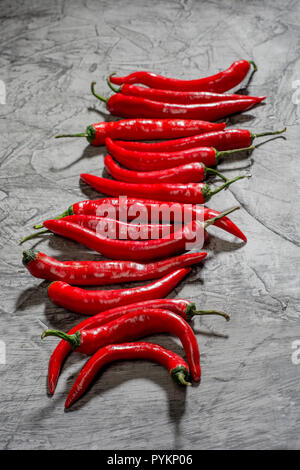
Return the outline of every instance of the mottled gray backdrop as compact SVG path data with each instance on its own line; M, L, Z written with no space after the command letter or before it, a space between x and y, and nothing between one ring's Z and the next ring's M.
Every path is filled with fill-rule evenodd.
M299 390L300 366L292 362L293 342L300 339L299 316L299 164L300 160L299 113L300 60L299 5L298 1L111 1L81 0L73 1L1 1L0 22L0 78L6 86L6 101L2 85L0 98L1 172L0 202L1 224L1 291L0 341L6 345L6 364L0 365L0 447L7 449L121 449L300 448L300 413ZM185 390L173 384L162 366L149 363L118 363L107 368L88 393L66 414L63 407L67 393L86 358L75 353L66 363L54 397L48 397L46 382L48 357L57 342L53 337L41 342L38 318L49 326L65 330L80 320L77 315L55 306L47 298L47 283L32 278L21 264L22 249L17 242L36 223L63 210L73 202L97 195L79 182L79 172L102 173L105 148L90 148L84 139L56 141L53 137L60 131L82 131L88 124L108 117L104 106L91 96L89 88L91 80L97 81L97 89L109 95L104 78L111 72L128 73L137 69L146 69L181 78L195 78L220 71L239 58L256 60L259 69L248 86L248 94L267 95L267 103L228 121L229 125L260 131L287 127L286 139L276 139L258 148L249 159L242 155L219 166L231 176L251 170L252 179L239 182L210 201L210 207L223 210L239 203L243 208L231 217L247 234L249 242L245 246L219 230L210 229L209 259L192 273L171 295L193 299L200 308L220 308L231 314L232 320L228 324L219 318L195 319L194 324L201 352L203 375L201 385ZM55 236L47 236L36 245L40 250L63 259L101 259L82 246ZM183 349L173 337L162 335L151 338L181 354Z

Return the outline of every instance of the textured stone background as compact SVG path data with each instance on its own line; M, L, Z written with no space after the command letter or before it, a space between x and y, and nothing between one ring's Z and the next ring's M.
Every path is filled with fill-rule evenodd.
M102 449L166 448L170 449L249 448L300 448L299 366L292 364L292 341L300 339L299 316L299 147L299 114L293 82L300 79L299 56L299 2L293 1L95 1L1 1L0 49L1 78L6 84L6 104L0 104L1 166L0 210L1 214L1 261L0 340L6 343L7 365L0 365L0 447L8 449ZM33 224L62 211L73 202L97 195L79 183L79 172L102 173L104 149L88 147L84 139L55 141L53 136L61 131L82 131L88 124L108 117L103 106L90 95L89 86L92 80L97 80L97 89L106 92L105 77L111 72L128 73L137 69L148 69L174 77L192 78L214 73L241 58L254 59L260 68L248 87L249 94L268 95L266 104L228 121L229 125L260 131L288 127L286 138L273 140L257 149L250 158L231 159L221 165L232 176L251 168L252 179L243 181L211 200L209 206L222 210L239 203L243 208L232 217L246 233L249 241L245 246L220 231L210 230L213 235L208 245L209 259L171 294L192 299L201 307L224 309L232 315L229 325L219 319L196 319L194 323L201 351L203 375L201 385L185 390L173 384L163 367L149 363L121 363L110 366L98 379L91 390L66 414L63 408L67 392L86 358L74 353L66 363L54 397L48 397L46 382L48 357L57 342L53 337L41 343L39 318L49 326L65 330L79 321L79 317L52 304L46 297L47 283L32 278L21 264L22 247L18 245L19 238L30 231ZM78 244L50 235L34 245L40 250L63 259L93 259L97 256ZM180 353L182 349L173 337L162 335L150 338Z

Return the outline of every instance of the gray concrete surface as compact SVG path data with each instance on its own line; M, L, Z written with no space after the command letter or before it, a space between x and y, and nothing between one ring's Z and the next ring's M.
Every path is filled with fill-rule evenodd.
M0 301L0 340L6 344L6 365L0 365L0 448L5 449L212 449L300 448L300 414L299 391L300 366L292 362L293 342L300 339L299 316L299 147L299 92L300 68L299 1L95 1L11 1L0 2L0 78L6 85L6 104L0 103L1 167L0 208L1 214ZM48 357L56 343L54 338L41 342L38 318L50 326L65 330L78 321L78 316L55 306L46 298L47 283L32 278L21 264L22 249L17 242L36 223L63 210L73 202L97 195L79 182L79 172L102 173L104 149L88 147L84 139L55 141L54 135L62 131L81 131L90 123L108 118L104 107L90 95L89 82L96 80L98 89L110 95L104 81L109 72L128 73L137 69L146 69L185 79L208 75L226 67L240 57L256 60L259 70L248 87L248 94L268 95L266 104L229 120L228 125L260 131L287 127L286 139L276 139L258 148L251 157L230 159L219 167L232 176L251 169L252 179L243 181L211 200L210 207L223 210L238 203L243 208L231 217L247 234L249 242L245 246L218 230L210 229L209 259L192 273L171 295L195 300L199 307L224 309L233 319L227 324L221 318L194 320L201 352L203 376L201 384L185 391L171 382L165 370L155 364L126 362L113 365L106 369L86 396L67 414L62 406L68 391L86 358L74 353L65 364L54 398L48 397L46 382ZM25 244L63 259L96 259L96 255L79 245L51 235L38 242ZM162 335L150 339L181 353L181 347L173 337Z

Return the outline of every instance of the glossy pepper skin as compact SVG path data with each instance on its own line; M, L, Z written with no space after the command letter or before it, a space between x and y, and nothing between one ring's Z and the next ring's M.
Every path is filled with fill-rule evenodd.
M105 346L97 351L87 362L81 370L76 379L69 393L64 408L68 408L83 395L101 368L105 365L114 361L127 360L147 360L156 362L162 365L168 370L170 375L176 383L184 385L192 385L189 381L189 367L185 360L178 355L156 344L144 342L114 344Z
M190 321L194 315L206 315L215 314L223 316L228 322L230 318L225 312L218 312L213 310L209 311L197 311L194 303L185 299L168 299L158 299L148 300L110 309L99 313L84 320L71 329L68 333L70 335L82 330L95 328L110 322L130 312L137 312L141 309L148 308L156 308L167 310L177 314L187 321ZM72 347L70 343L62 339L54 350L49 360L48 377L48 383L49 391L51 395L54 393L60 371L64 361L68 354L72 351Z
M62 219L45 221L44 226L49 230L57 234L81 243L89 248L102 254L107 258L140 261L152 261L160 258L164 258L191 249L191 244L195 248L203 245L204 240L205 228L212 224L217 220L235 210L240 208L237 206L217 216L204 222L197 220L192 221L185 226L167 236L158 239L143 241L117 240L107 238L90 230Z
M214 174L220 176L223 180L227 179L217 171L211 168L207 168L202 162L196 162L188 163L170 168L170 169L141 172L128 170L119 166L110 155L106 155L104 162L106 171L117 180L129 183L156 183L160 182L165 183L195 183L204 181L208 174Z
M66 211L59 215L56 219L60 219L72 214L82 214L104 216L114 217L119 220L133 220L141 214L145 216L149 220L153 220L153 213L159 212L159 219L156 221L161 223L168 222L181 223L185 222L185 214L192 220L201 220L205 221L221 214L219 212L201 205L189 205L173 202L156 201L148 199L126 198L126 201L121 201L120 198L104 198L97 200L85 200L72 204ZM244 234L228 217L224 217L215 221L214 225L228 232L244 241L248 240ZM165 220L162 209L165 206L168 210L169 217ZM34 228L42 228L45 224L38 224Z
M187 243L195 241L197 226L195 221L191 223L184 229L180 228L169 236L158 239L146 241L116 240L105 237L79 225L61 219L59 220L49 220L44 222L44 226L49 230L56 234L78 242L110 259L132 260L139 262L145 262L167 257L184 251Z
M245 178L243 176L239 176L231 180L229 180L221 186L214 190L207 184L203 183L154 183L150 184L144 183L129 183L112 180L84 173L80 175L81 179L101 193L113 196L118 196L125 195L129 197L141 197L139 198L150 197L156 199L160 198L161 200L166 201L172 200L176 202L191 204L202 204L206 202L218 191L227 187L231 184L239 179Z
M65 333L54 330L46 330L42 335L42 339L46 336L57 336L69 341L75 351L90 355L94 354L100 348L110 344L132 341L156 333L169 333L178 337L183 345L189 366L190 366L192 377L195 382L199 382L201 374L200 363L200 354L196 338L189 324L182 318L176 314L167 310L159 309L151 309L145 308L136 312L132 312L97 328L79 331L73 335L68 335Z
M195 135L190 137L151 143L130 141L132 142L120 141L113 142L125 149L142 152L172 152L181 151L198 147L212 147L219 151L225 150L245 148L251 146L254 139L258 137L281 134L286 131L286 128L278 131L258 133L253 133L245 129L228 129L221 131L216 131Z
M64 221L79 225L107 238L126 240L138 240L157 239L167 235L174 231L174 225L170 224L139 224L129 223L106 217L99 217L94 215L80 214L70 215L64 217ZM44 231L31 233L30 235L23 237L20 243L30 240L50 231L46 230Z
M182 80L165 77L154 73L143 71L138 71L123 77L119 77L112 75L110 79L113 84L121 85L125 83L130 84L140 83L148 86L152 88L164 89L178 91L206 91L218 93L222 93L227 91L238 85L246 76L250 69L252 63L256 71L256 65L252 61L240 60L235 62L227 69L214 75L207 77L194 80Z
M150 88L142 86L132 85L124 83L119 89L111 88L116 92L124 95L144 98L155 101L170 103L190 105L188 104L201 104L224 101L229 101L249 99L257 100L259 102L266 98L264 97L256 97L247 95L206 92L191 92L187 91L183 92Z
M179 119L151 119L137 118L135 119L127 119L114 122L102 122L93 124L87 127L86 132L77 134L65 134L56 136L57 138L66 137L86 137L89 143L95 146L99 146L104 145L105 138L110 137L113 139L130 140L146 140L175 139L181 137L195 135L204 132L222 130L226 127L226 123L211 123L199 120Z
M136 240L143 240L159 238L174 231L174 226L171 224L141 224L127 223L114 219L99 217L91 215L80 214L80 215L65 216L64 220L79 225L109 238Z
M185 119L202 119L208 121L215 121L236 113L248 110L265 98L251 98L236 100L197 104L180 104L160 102L134 96L123 95L122 93L117 93L107 99L99 95L95 95L106 103L107 110L113 115L128 118L133 118L137 117L144 118L170 118L175 117Z
M176 151L154 152L147 152L139 150L129 150L125 148L108 138L105 142L109 153L111 155L120 163L129 169L139 171L149 171L162 170L185 164L196 162L203 163L205 166L210 167L217 165L220 159L221 158L240 151L251 150L255 147L252 146L241 149L233 149L225 151L218 151L213 147L199 147Z
M115 261L60 261L46 255L46 254L32 250L23 251L23 263L31 274L38 278L50 281L60 280L72 285L105 285L125 282L150 280L159 278L164 276L172 271L190 266L200 262L207 256L207 252L193 253L189 253L182 255L169 258L155 262L144 264L121 260Z
M109 308L127 305L131 303L136 302L164 297L192 270L189 268L183 268L172 272L161 278L149 284L133 288L108 290L85 290L78 287L71 286L63 281L56 281L50 284L48 291L49 298L56 304L72 311L86 315L94 315Z

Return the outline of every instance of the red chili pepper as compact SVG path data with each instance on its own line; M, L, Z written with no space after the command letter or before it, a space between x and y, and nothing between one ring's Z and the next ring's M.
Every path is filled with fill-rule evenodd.
M197 104L236 100L251 99L256 99L259 103L266 98L266 96L260 97L256 97L247 95L206 92L188 92L190 91L183 92L150 88L128 84L124 84L118 89L114 87L108 78L107 83L114 92L129 96L133 96L141 98L145 98L150 100L169 103L182 104Z
M125 83L130 84L138 83L146 85L151 88L164 89L178 91L206 91L222 93L231 89L239 84L246 76L250 68L250 64L252 64L255 72L257 68L253 61L240 60L233 63L228 69L211 76L194 80L183 80L168 78L154 73L143 71L138 71L123 77L117 77L112 74L110 79L113 84L121 85Z
M187 321L190 321L194 315L220 315L228 321L230 320L229 315L224 312L213 310L196 310L196 307L194 303L184 299L156 299L152 300L148 300L110 309L99 313L84 320L71 329L68 333L70 335L82 330L96 328L117 319L126 314L132 312L137 312L141 309L148 308L161 309L168 310L179 315ZM67 356L72 350L70 343L64 340L61 340L54 350L49 360L48 379L49 392L53 395L62 365Z
M188 245L193 243L194 247L202 245L204 240L204 229L213 224L217 220L239 208L238 206L204 222L197 220L191 222L168 236L158 239L143 241L138 241L118 240L107 238L90 230L62 219L45 221L44 226L56 234L66 237L81 243L91 249L100 253L106 257L112 259L118 259L140 261L152 261L156 259L168 257L181 252L187 249Z
M97 200L86 200L75 203L69 207L66 211L59 215L56 219L60 219L72 214L82 214L114 217L119 220L125 219L130 221L142 214L150 220L153 220L153 213L158 213L159 217L159 222L171 222L180 223L184 222L184 215L189 216L191 220L207 220L220 215L220 212L201 205L190 205L172 202L166 202L146 199L126 198L125 202L118 198L105 198ZM243 240L247 241L246 237L240 229L227 217L215 221L214 225ZM164 220L163 208L167 208L168 218ZM38 224L33 227L37 229L45 227L42 224Z
M99 217L92 215L79 214L81 215L72 215L64 217L64 220L84 227L108 238L132 240L143 240L160 238L174 232L174 225L170 224L138 224L128 223L105 217ZM22 238L21 243L37 237L42 233L51 232L47 230L40 232L36 232Z
M167 310L143 308L137 312L128 313L117 319L97 328L78 331L72 335L56 330L47 330L43 332L42 337L51 336L57 336L69 342L74 350L85 354L92 355L100 348L110 344L131 341L149 335L157 333L170 333L176 336L180 339L185 351L186 356L191 369L191 373L194 381L199 382L201 374L200 365L200 355L197 341L192 329L185 320L176 314Z
M168 183L195 183L203 181L210 173L218 176L226 182L227 178L216 170L215 169L206 167L202 162L194 162L170 168L171 169L143 172L131 171L121 167L114 161L110 155L106 155L104 162L107 172L117 180L129 183L155 183L159 182Z
M254 146L247 147L242 149L229 150L223 151L218 151L213 147L199 147L176 151L177 152L151 152L128 150L114 142L109 138L105 140L106 146L110 154L121 164L130 169L141 171L151 171L171 168L175 166L196 162L200 162L209 167L217 165L220 159L228 155L254 149Z
M170 375L176 383L187 386L192 384L189 381L189 366L180 356L156 344L144 342L138 342L136 343L128 343L108 345L98 350L87 362L81 370L76 379L69 393L65 403L65 408L68 408L83 395L101 368L105 365L114 361L125 360L133 360L142 359L157 362L167 368Z
M108 290L87 290L77 287L71 286L63 281L55 281L49 285L48 292L49 298L56 304L72 311L86 315L94 315L109 308L126 305L135 302L152 299L161 298L167 295L191 270L191 268L183 268L172 272L161 278L149 284L133 288Z
M236 113L250 109L265 98L249 98L240 100L222 101L209 103L195 104L179 104L160 102L134 96L123 95L122 93L112 95L110 98L106 98L96 93L94 89L95 82L93 82L91 87L93 95L106 104L108 111L113 115L128 118L134 118L138 117L145 118L170 118L176 115L177 118L188 119L202 119L208 121L215 121Z
M219 151L224 150L239 149L251 146L254 139L259 137L280 134L286 131L286 128L278 131L255 134L245 129L230 129L223 131L216 131L190 137L159 142L152 143L129 141L115 141L114 143L128 150L143 152L169 152L180 151L197 147L213 147Z
M105 138L110 137L114 139L131 140L147 140L170 139L194 135L201 133L217 130L222 130L226 127L226 123L211 123L199 120L173 119L151 119L137 118L135 119L127 119L114 122L101 122L88 126L84 133L58 135L56 138L67 137L86 137L89 143L95 146L104 145Z
M183 184L177 183L161 183L153 184L131 183L116 181L84 173L80 175L82 180L101 193L113 196L127 195L130 197L149 197L167 201L171 200L178 202L192 204L202 204L208 201L211 197L229 186L236 181L249 176L244 175L239 176L227 181L213 191L208 184L202 183L187 183Z
M155 279L159 278L177 269L187 267L200 262L207 256L207 252L194 253L190 253L147 264L136 263L131 261L60 261L44 254L31 249L23 252L23 263L28 270L33 276L50 281L60 280L72 285L103 285L134 281L139 281Z

